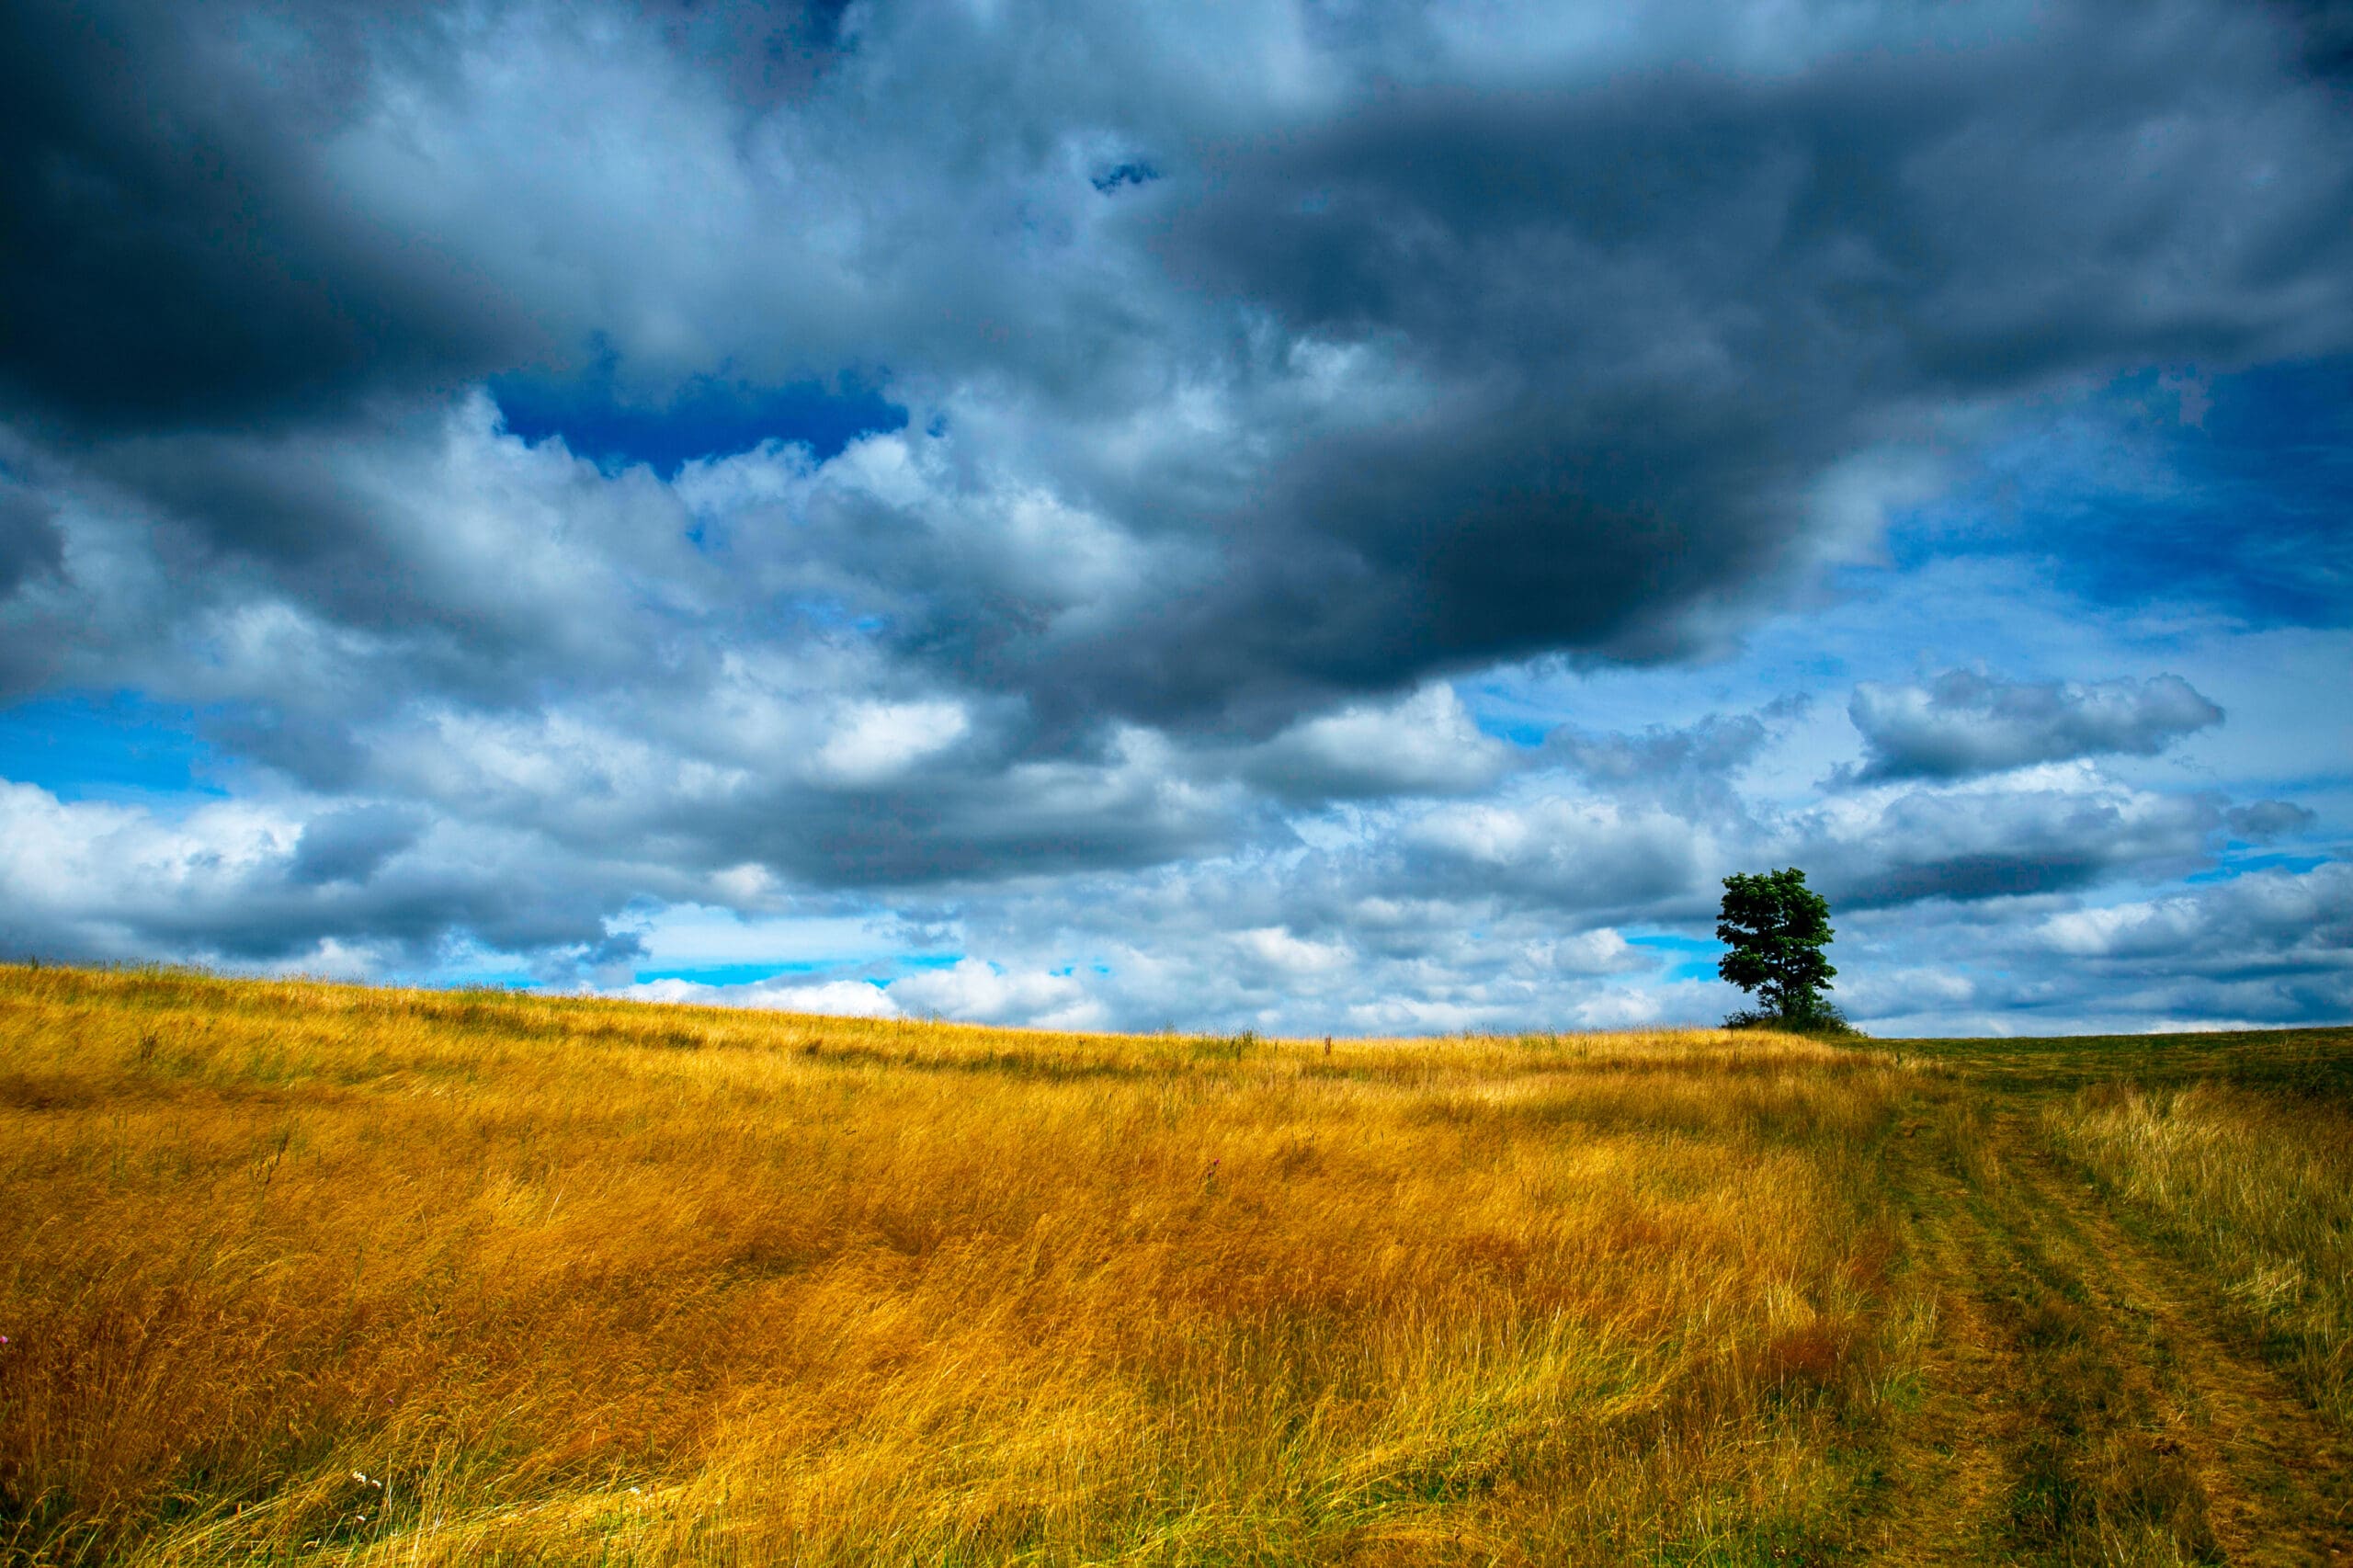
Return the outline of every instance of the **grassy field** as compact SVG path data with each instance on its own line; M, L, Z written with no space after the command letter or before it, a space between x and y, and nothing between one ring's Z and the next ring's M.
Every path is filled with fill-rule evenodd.
M419 1562L2323 1562L2353 1559L2353 1032L1853 1046L1711 1032L1340 1042L1059 1035L489 995L0 967L0 1561L31 1563Z

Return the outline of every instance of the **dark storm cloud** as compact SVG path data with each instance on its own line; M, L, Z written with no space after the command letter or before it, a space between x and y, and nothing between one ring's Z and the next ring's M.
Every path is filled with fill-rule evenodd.
M38 415L113 429L197 424L217 428L332 407L367 390L442 382L499 366L533 341L522 312L438 247L418 244L340 198L315 161L315 142L365 109L368 34L396 29L402 49L432 51L436 33L429 12L392 10L372 24L362 8L319 5L265 15L231 6L100 4L10 6L0 17L0 389Z
M106 473L143 503L153 523L154 549L184 588L183 602L235 605L284 597L337 631L381 639L397 653L402 685L494 700L556 678L599 685L637 665L640 651L616 642L608 617L631 610L623 574L672 575L701 587L680 509L642 469L611 481L555 449L536 455L472 437L438 413L410 415L381 430L337 426L247 436L171 435L119 439L107 449Z
M465 233L418 232L333 157L337 146L366 131L386 91L429 97L455 91L465 55L523 7L471 14L426 0L376 6L325 0L289 6L97 0L89 5L11 6L0 19L0 392L28 414L79 433L179 427L233 429L343 412L372 395L428 395L499 370L592 366L603 324L547 290L517 286L508 258L479 251ZM839 51L840 3L647 7L615 14L730 96L761 106L802 95Z
M1955 778L2048 762L2107 755L2154 756L2180 737L2223 722L2223 711L2177 676L2079 683L2013 683L1961 668L1948 672L1924 686L1859 685L1847 710L1870 755L1858 777L1864 781L1921 778Z
M2189 6L2074 8L1966 25L1897 9L1839 33L1799 17L1787 51L1745 60L1665 9L1643 17L1615 59L1446 45L1443 17L1386 12L1292 36L1275 14L1200 32L1162 18L1146 51L1118 14L1011 7L995 22L873 11L772 20L738 6L578 19L523 7L456 15L181 7L12 15L6 372L31 408L119 431L366 412L369 393L422 394L470 375L597 366L654 406L698 376L759 392L756 375L883 365L949 432L944 483L847 500L803 538L903 658L1030 702L1051 746L1109 717L1268 733L1333 698L1547 649L1654 659L1706 642L1807 545L1813 492L1831 465L1884 441L1922 437L1948 403L2006 398L2161 359L2236 360L2347 342L2353 131L2334 99L2299 76L2291 28L2255 13ZM272 589L340 621L470 627L485 612L400 558L425 522L355 511L330 490L223 484L219 460L102 448L89 460L257 562ZM1112 538L1189 562L1105 596L1003 560L1000 516L975 532L971 506L1029 493L1087 512ZM587 141L533 108L594 94L621 133ZM1149 166L1161 177L1096 189L1105 168ZM774 77L745 62L799 51L808 62ZM1294 84L1269 66L1283 40L1304 53Z
M412 807L378 804L354 807L324 814L305 824L297 843L289 879L297 884L316 885L333 882L365 883L388 858L413 845L427 826L425 813Z
M56 525L52 508L39 495L0 478L0 598L5 598L28 578L40 574L54 574L63 562L63 537Z
M2282 9L2298 28L2305 62L2317 73L2341 77L2353 74L2353 5L2342 0L2284 0Z
M2347 293L2324 277L2348 263L2343 120L2268 93L2261 131L2224 128L2184 85L2214 79L2211 39L2183 12L2063 14L2021 35L1827 58L1784 75L1664 69L1537 89L1449 84L1402 85L1292 135L1204 150L1199 199L1171 213L1162 249L1176 276L1267 311L1297 336L1378 347L1428 390L1408 416L1302 441L1273 465L1267 499L1231 524L1247 569L1226 579L1232 631L1181 678L1219 691L1246 690L1249 666L1350 685L1385 683L1420 667L1569 646L1647 657L1689 645L1682 621L1780 563L1803 526L1807 486L1836 458L1906 433L1910 419L1949 400L2007 396L2089 372L2166 358L2234 358L2345 341ZM2292 120L2333 148L2293 197L2258 195L2241 159ZM2222 44L2219 76L2270 74L2258 42L2240 31ZM2292 275L2320 289L2286 331L2279 284ZM2245 212L2261 232L2219 234L2216 209ZM1183 708L1208 696L1170 687L1162 699ZM1189 606L1184 625L1197 631L1217 612Z
M883 785L864 790L784 789L762 792L719 817L688 815L675 824L683 840L707 845L711 861L750 857L822 888L918 887L940 882L1143 867L1216 849L1232 841L1235 824L1222 801L1195 798L1174 780L1147 770L1058 764L995 779L946 776L927 785Z

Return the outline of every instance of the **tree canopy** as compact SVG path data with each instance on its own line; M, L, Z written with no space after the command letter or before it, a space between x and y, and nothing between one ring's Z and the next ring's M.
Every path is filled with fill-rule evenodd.
M1717 936L1731 948L1717 965L1720 977L1758 996L1763 1016L1735 1021L1774 1021L1801 1026L1837 1021L1837 1011L1821 995L1836 971L1822 952L1833 937L1827 901L1806 886L1803 870L1791 867L1777 871L1726 876Z

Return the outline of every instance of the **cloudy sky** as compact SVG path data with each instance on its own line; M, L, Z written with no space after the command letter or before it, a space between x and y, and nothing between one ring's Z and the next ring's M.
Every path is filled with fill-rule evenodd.
M1217 4L93 0L0 6L0 952L1081 1026L1358 1033L1711 1021L1742 998L1713 980L1712 910L1725 872L1798 864L1835 903L1839 1001L1887 1034L2331 1022L2353 1019L2353 17L2339 6L2215 0L2019 4L1244 0Z

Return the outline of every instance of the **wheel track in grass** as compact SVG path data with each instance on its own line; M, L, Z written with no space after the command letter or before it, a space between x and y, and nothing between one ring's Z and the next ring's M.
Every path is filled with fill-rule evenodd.
M2047 1221L2040 1233L2050 1252L2078 1275L2144 1371L2170 1436L2191 1454L2210 1499L2214 1531L2234 1562L2353 1563L2353 1439L2318 1414L2233 1320L2217 1297L2216 1281L2133 1233L2088 1178L2063 1159L2032 1124L2030 1112L2006 1117L2005 1136L2019 1152L2012 1165Z
M1921 1406L1898 1426L1887 1512L1862 1542L1874 1559L1927 1564L1987 1560L1988 1520L2006 1489L2004 1394L2019 1378L2018 1352L1989 1324L1975 1284L1981 1250L1944 1203L1923 1200L1917 1170L1906 1170L1906 1250L1935 1308L1934 1332L1923 1348L1925 1384Z
M1927 1385L1921 1408L1895 1423L1886 1510L1857 1543L1878 1560L1910 1562L2209 1561L2255 1564L2353 1563L2353 1445L2308 1406L2219 1308L2212 1281L2130 1233L2090 1184L2057 1158L2041 1137L2030 1106L1999 1104L1984 1118L1967 1117L1958 1097L1924 1107L1893 1157L1917 1283L1937 1301L1938 1325L1925 1352Z

